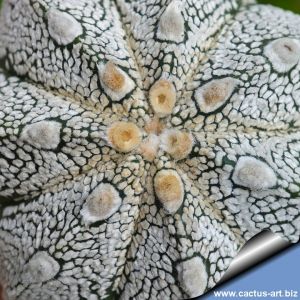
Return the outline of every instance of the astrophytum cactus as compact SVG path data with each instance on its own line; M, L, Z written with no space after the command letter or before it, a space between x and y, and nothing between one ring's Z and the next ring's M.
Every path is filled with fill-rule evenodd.
M273 7L240 0L193 0L185 1L145 0L3 0L0 21L0 50L1 64L0 87L0 281L7 299L37 300L95 299L185 299L203 294L215 286L246 241L263 230L270 230L293 242L300 240L300 17Z

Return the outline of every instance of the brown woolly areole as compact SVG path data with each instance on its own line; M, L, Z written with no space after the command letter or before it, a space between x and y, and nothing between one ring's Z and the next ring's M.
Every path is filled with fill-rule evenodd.
M196 91L195 96L199 106L200 110L205 113L212 113L223 105L229 98L232 94L237 85L238 85L239 81L233 78L228 77L228 78L217 79L210 82L201 87Z
M110 61L105 65L104 70L102 77L102 79L105 85L112 90L117 92L121 90L123 87L125 83L125 78L123 74L121 73L113 62Z
M160 117L164 117L172 113L176 100L176 92L174 87L172 83L169 81L165 79L160 79L152 86L149 92L149 97L151 105L155 113Z
M119 101L122 99L135 88L135 83L130 76L114 63L111 60L106 63L100 63L97 65L100 82L105 93L109 96L112 101Z
M142 134L140 130L134 123L128 122L116 122L109 127L107 132L108 140L113 147L117 150L121 152L129 152L133 150L140 144L142 136Z
M205 104L209 106L214 106L218 103L223 101L226 97L228 93L227 90L227 86L226 82L223 82L219 83L213 83L210 87L210 89L208 89L203 93Z
M172 158L178 160L183 159L187 157L191 151L193 146L193 136L189 133L174 129L169 129L164 131L160 137L161 143L161 148L165 151L170 154Z
M83 218L86 223L91 223L104 220L108 218L114 214L119 208L122 202L118 192L111 184L107 183L101 183L88 197L85 204L80 212Z
M176 171L172 170L160 170L156 175L154 179L154 187L156 195L166 211L171 214L176 212L180 207L183 201L184 193L184 187L181 179L179 175Z

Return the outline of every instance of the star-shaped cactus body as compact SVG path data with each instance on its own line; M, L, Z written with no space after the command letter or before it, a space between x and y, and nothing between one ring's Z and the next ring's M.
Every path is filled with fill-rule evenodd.
M263 230L270 230L293 242L299 241L300 220L300 17L273 7L257 5L251 1L233 0L76 0L3 0L0 20L0 260L0 281L9 299L73 299L159 299L184 299L201 295L215 286L246 241Z

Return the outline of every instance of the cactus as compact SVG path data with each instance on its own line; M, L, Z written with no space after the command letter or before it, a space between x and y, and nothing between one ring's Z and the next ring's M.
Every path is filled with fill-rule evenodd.
M3 297L10 299L176 299L186 299L200 295L215 287L245 242L262 230L269 230L292 242L299 241L300 223L300 71L300 17L275 7L260 5L248 0L193 0L189 1L131 0L60 0L3 0L0 21L0 280Z

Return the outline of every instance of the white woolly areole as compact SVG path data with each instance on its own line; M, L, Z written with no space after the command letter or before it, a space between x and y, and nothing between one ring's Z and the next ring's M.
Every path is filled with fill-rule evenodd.
M116 66L115 67L118 72L123 76L124 76L124 84L119 90L115 91L110 88L106 85L104 81L105 81L103 77L105 73L105 69L107 64L103 63L99 63L101 64L98 64L98 71L99 77L101 84L104 89L106 94L110 97L112 101L119 101L123 98L135 88L135 84L133 80L120 68Z
M121 199L118 192L111 184L106 183L102 183L97 187L96 187L92 193L88 197L80 213L81 213L84 221L88 223L91 223L104 220L108 218L116 212L119 208L121 204Z
M21 276L23 284L29 284L33 283L44 282L53 278L59 271L60 267L58 262L45 251L40 251L33 255L31 259L29 261L24 268L24 271Z
M61 123L54 121L41 121L36 123L30 124L25 126L21 133L21 139L25 142L35 147L42 149L46 149L50 150L52 149L56 149L60 142Z
M59 45L67 45L71 43L79 36L83 34L82 26L73 16L65 12L62 12L54 8L50 8L46 14L48 22L48 28L51 38L55 40Z
M149 143L149 147L155 151L158 151L160 140L159 136L158 136L154 134L149 134L148 139Z
M239 80L232 78L228 77L228 78L213 80L196 90L195 94L195 98L201 111L205 113L211 113L219 108L228 100L239 83Z
M193 147L194 141L192 134L172 128L173 129L168 129L164 130L160 136L160 142L161 140L160 148L171 155L173 159L178 160L185 158L189 155Z
M181 13L181 9L182 5L181 1L172 1L167 7L161 17L159 21L158 29L157 34L158 38L175 42L180 42L183 40L184 36L184 19Z
M289 71L299 63L300 57L300 41L295 39L289 38L280 38L270 43L265 47L264 51L264 55L268 58L272 65L275 70L280 73L284 73Z
M147 139L146 139L141 143L140 148L140 152L147 161L153 161L156 157L158 152L160 140L159 136L158 136L154 134L150 134Z
M236 165L232 178L235 184L249 188L253 190L262 190L266 189L271 188L276 185L277 179L276 174L270 166L263 162L253 157L248 156L244 156L239 158Z
M191 297L195 297L199 296L204 293L205 289L206 289L208 276L205 267L204 263L200 257L194 257L190 259L182 262L177 266L177 271L179 276L179 280L182 287L187 294Z
M155 192L159 200L167 213L173 214L179 209L182 204L184 196L184 187L181 179L178 173L174 170L164 169L166 170L161 170L155 175L154 180L154 186Z

